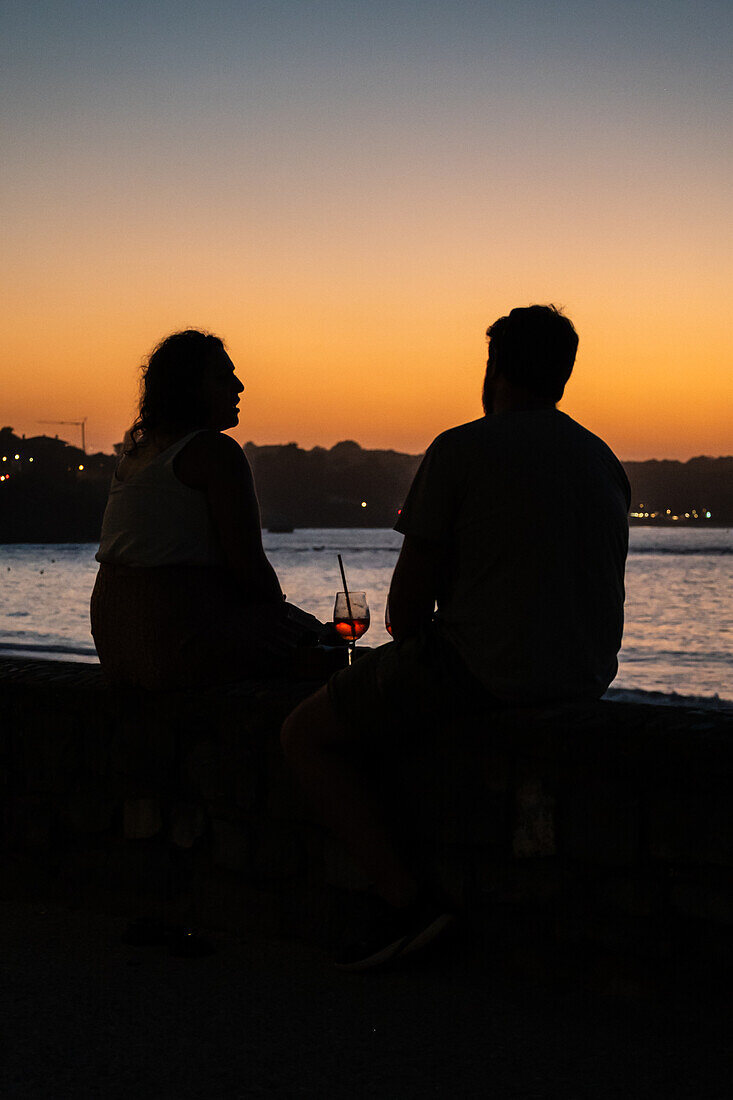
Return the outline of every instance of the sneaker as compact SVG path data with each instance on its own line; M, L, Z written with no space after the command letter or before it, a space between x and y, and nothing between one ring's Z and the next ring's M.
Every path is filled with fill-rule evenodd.
M447 899L432 895L421 895L413 904L404 908L396 908L377 898L372 899L374 908L362 930L335 955L334 963L340 970L359 971L385 965L400 957L425 947L434 940L453 922L455 915Z

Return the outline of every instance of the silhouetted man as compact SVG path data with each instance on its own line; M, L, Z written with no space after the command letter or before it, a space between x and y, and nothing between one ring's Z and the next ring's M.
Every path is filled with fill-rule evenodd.
M418 726L469 712L600 698L615 676L623 625L624 567L628 543L629 485L622 467L605 443L555 408L573 368L579 338L570 321L550 305L515 309L488 328L489 354L483 392L484 418L443 432L430 446L416 475L396 527L405 536L389 595L394 641L369 652L295 710L282 729L285 752L322 819L343 840L371 878L381 904L372 924L336 961L345 968L364 969L426 944L450 921L450 904L422 886L399 858L355 762L354 749L382 739L384 746Z

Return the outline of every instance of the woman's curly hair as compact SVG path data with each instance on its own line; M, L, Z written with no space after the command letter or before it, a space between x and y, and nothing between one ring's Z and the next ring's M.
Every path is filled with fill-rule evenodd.
M158 344L143 367L140 388L139 413L129 433L130 445L126 453L134 451L150 432L161 427L185 432L204 426L208 412L202 393L202 384L206 367L212 354L225 350L223 341L214 335L191 329L171 334Z

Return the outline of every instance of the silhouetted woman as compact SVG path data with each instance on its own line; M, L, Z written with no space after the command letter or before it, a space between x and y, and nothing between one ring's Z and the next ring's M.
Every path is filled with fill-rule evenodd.
M143 371L140 412L126 439L126 446L114 476L102 526L101 543L97 556L100 566L91 601L92 632L103 669L111 681L153 688L175 688L219 683L284 672L300 633L292 618L306 620L317 628L322 624L285 604L279 582L263 551L259 508L249 463L239 444L222 432L237 425L242 384L220 338L190 329L167 337L156 347Z

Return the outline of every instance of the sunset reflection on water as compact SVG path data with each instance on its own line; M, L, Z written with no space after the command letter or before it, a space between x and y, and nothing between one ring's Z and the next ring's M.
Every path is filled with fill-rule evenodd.
M733 610L730 599L733 582L733 529L690 530L635 528L630 533L630 550L626 575L626 621L619 673L613 687L691 695L714 696L733 700ZM57 657L81 656L67 652L73 648L92 654L87 605L96 572L95 545L0 545L4 599L0 615L0 646L60 647ZM384 627L385 603L402 536L388 529L298 529L291 533L264 533L264 546L290 600L325 620L331 619L335 594L341 587L336 553L342 553L350 587L367 592L372 618L367 644L375 646L391 640Z

